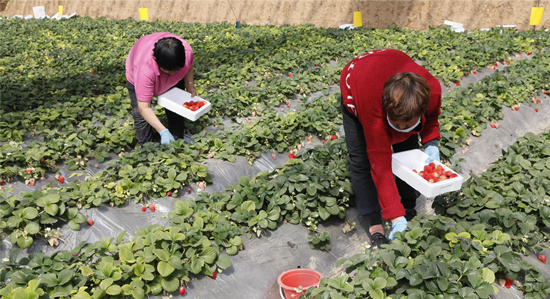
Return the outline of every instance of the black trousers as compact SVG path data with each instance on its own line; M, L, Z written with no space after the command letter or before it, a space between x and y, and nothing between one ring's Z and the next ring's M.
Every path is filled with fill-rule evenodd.
M378 224L382 224L381 209L376 188L371 173L370 163L366 148L368 140L365 140L363 128L357 117L350 113L341 100L341 109L343 116L343 124L346 140L346 145L349 153L350 163L350 172L352 187L355 193L356 203L359 212L367 218L366 220L369 227ZM415 208L416 200L420 193L399 178L395 177L396 184L401 198L401 202L406 210ZM420 148L419 138L418 134L413 134L410 138L400 143L392 145L393 152L399 152L407 150Z
M136 136L140 145L142 145L147 142L160 141L160 136L152 126L144 119L139 111L137 104L137 98L134 85L127 81L126 86L130 96L132 109L131 114L134 119L134 124L136 132ZM176 140L183 138L185 130L185 118L182 116L167 109L164 110L168 120L168 128L170 132ZM185 88L182 80L175 86L184 89Z

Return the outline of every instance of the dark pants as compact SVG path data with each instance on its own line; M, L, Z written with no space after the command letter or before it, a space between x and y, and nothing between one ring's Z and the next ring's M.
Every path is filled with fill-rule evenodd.
M366 149L366 142L362 126L357 117L350 113L341 101L341 108L343 116L343 125L345 133L347 147L350 159L350 172L352 187L355 193L356 203L359 213L367 217L366 221L369 227L378 224L382 224L381 209L376 188L371 173L370 164ZM406 210L415 208L417 197L421 194L399 178L395 177L397 187L401 198L401 202ZM419 148L419 139L418 134L414 134L408 139L392 146L394 152L399 152L407 150Z
M150 124L144 119L139 111L137 104L137 99L134 85L127 81L126 86L130 95L132 111L131 113L134 119L134 124L138 141L142 145L147 142L160 141L160 136ZM168 128L170 132L176 140L183 138L185 130L185 118L167 109L164 109L168 122ZM184 89L182 81L175 86Z

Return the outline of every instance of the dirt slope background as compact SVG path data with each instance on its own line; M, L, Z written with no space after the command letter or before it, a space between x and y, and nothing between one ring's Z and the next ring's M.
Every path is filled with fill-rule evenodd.
M378 0L0 0L0 15L6 16L21 15L26 16L32 14L33 6L45 6L47 16L53 16L58 10L58 6L62 4L64 14L76 13L81 16L102 17L113 19L139 18L139 8L148 8L149 20L158 20L207 23L226 21L232 23L238 21L252 25L312 24L316 26L331 27L353 23L353 11L361 11L363 26L381 28L391 25L398 25L412 29L422 30L430 26L437 26L448 20L464 24L465 29L477 29L494 27L500 25L516 25L519 30L530 30L529 22L532 7L546 7L548 11L543 15L542 26L550 27L550 0Z

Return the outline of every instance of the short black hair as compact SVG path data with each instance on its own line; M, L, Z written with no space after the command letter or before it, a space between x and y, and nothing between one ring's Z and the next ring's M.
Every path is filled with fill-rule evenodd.
M181 41L174 37L166 37L159 40L155 45L153 52L157 65L161 68L167 71L177 71L185 66L185 49Z

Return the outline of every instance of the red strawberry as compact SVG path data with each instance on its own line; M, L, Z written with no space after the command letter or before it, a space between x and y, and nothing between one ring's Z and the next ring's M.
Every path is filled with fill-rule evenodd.
M291 77L292 77L292 73L289 73L288 76Z
M211 277L212 279L216 279L217 275L217 271L214 271Z
M182 285L179 289L179 293L182 297L185 293L185 289Z
M91 74L94 74L94 70L91 70Z
M456 86L459 86L459 82L457 81L455 82Z
M506 277L505 277L505 284L506 288L511 288L513 282L514 281L510 279Z
M542 89L543 94L547 94L547 91L543 89L543 91Z
M0 189L4 189L4 187L2 186L0 186Z
M491 125L491 128L495 128L495 123L491 123L490 127Z
M336 134L335 136L334 134L331 138L331 140L336 140L337 138Z
M30 174L32 171L32 169L31 168L28 168L27 167L26 172Z
M477 73L476 70L473 70L473 74L476 74Z
M512 107L512 110L514 110L518 111L519 109L519 108L515 103Z
M287 104L287 108L291 107L290 106L290 104Z
M189 189L187 191L189 195L191 192L191 190Z
M153 212L155 212L155 205L154 204L150 204L149 207L149 209Z
M35 185L35 180L34 179L30 179L29 182L30 185L33 186Z
M77 254L73 254L72 257L77 257L78 255Z
M147 207L146 206L142 206L141 210L142 208L142 212L146 212Z
M538 256L539 260L544 263L546 264L546 260L547 258L545 254L542 254Z
M64 182L64 177L62 176L61 175L58 179L61 184L65 183Z
M94 222L93 219L90 219L86 222L91 226L93 226Z
M309 137L307 138L308 142L312 142L312 137Z
M172 194L169 190L167 193L167 196L171 196Z
M537 108L535 108L535 112L538 112L540 110Z
M4 179L0 179L0 184L3 184L4 183Z
M498 63L496 62L493 64L496 66L498 66Z
M45 159L43 158L41 158L40 163L44 163Z

